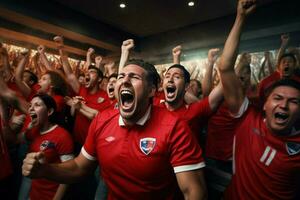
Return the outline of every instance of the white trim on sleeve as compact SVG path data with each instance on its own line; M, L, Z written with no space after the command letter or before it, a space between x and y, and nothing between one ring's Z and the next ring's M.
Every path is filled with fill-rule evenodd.
M235 114L231 114L232 116L232 117L236 118L240 118L246 111L249 105L249 99L246 97L245 97L243 102L241 106L240 107L239 112Z
M200 163L188 165L185 165L174 167L174 172L176 173L188 171L199 169L203 168L204 166L205 168L205 162L200 162Z
M96 158L92 156L88 153L87 152L84 148L85 147L82 147L81 152L88 160L95 161L96 159Z
M62 163L63 162L70 160L74 158L74 155L72 154L63 154L65 155L60 155L60 159Z

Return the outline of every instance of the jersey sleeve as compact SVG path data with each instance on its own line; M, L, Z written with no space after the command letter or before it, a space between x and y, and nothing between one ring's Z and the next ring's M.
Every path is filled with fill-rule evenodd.
M191 115L191 119L196 118L207 118L211 116L213 112L212 111L209 104L209 100L208 97L207 97L202 100L194 103L190 105L189 111L188 114Z
M81 153L88 159L93 161L96 160L96 136L98 123L98 119L100 115L99 113L94 119L92 122L89 127L88 134L83 147L82 148Z
M203 159L202 155L202 151L196 139L192 134L190 130L190 129L186 123L182 121L178 121L178 122L170 135L169 141L170 153L170 161L175 173L194 170L199 169L205 167L204 159Z
M58 153L60 156L64 155L68 155L73 154L74 148L74 144L72 139L70 135L67 131L62 128L60 128L57 130L61 133L57 134L60 136L60 140L57 144L57 149Z

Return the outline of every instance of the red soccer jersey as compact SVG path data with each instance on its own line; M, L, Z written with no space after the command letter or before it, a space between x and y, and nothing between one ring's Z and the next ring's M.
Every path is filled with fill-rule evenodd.
M101 174L109 188L109 195L108 199L167 199L175 199L180 197L175 195L178 188L174 172L190 171L204 167L204 163L201 149L192 135L188 126L182 121L167 112L163 109L156 107L152 107L151 113L151 117L144 116L144 119L149 119L143 123L139 123L131 127L119 126L122 121L117 110L108 110L99 114L92 122L86 142L82 150L83 155L90 160L97 159L101 167Z
M69 155L73 153L73 143L72 139L70 135L67 131L62 128L58 126L55 126L45 133L41 134L37 136L30 135L26 135L27 139L31 141L29 148L29 152L36 152L43 151L45 155L44 163L57 163L61 162L60 156L65 155ZM43 199L44 200L53 199L59 185L58 183L52 182L45 179L33 179L30 192L30 200L39 200Z
M155 95L153 99L153 105L158 105L162 102L161 101L165 99L165 96L164 91L158 91L154 93L156 94Z
M86 102L86 105L94 109L101 111L105 109L110 106L109 98L108 97L106 92L102 90L98 89L100 90L96 93L94 94L89 94L88 89L82 86L80 90L78 95L83 97L85 102ZM83 145L85 141L91 121L83 115L82 114L78 112L76 115L75 123L73 131L74 133L75 141Z
M262 200L287 199L295 199L296 192L299 191L300 165L300 135L296 134L292 136L278 136L271 133L266 126L265 121L261 112L256 110L252 107L249 107L242 119L241 123L236 132L234 149L233 162L234 164L232 181L225 193L225 199L235 200L244 199L258 199Z
M12 167L7 146L3 136L1 124L0 122L0 164L0 181L12 174Z
M224 101L219 107L216 113L212 115L208 122L207 134L206 147L206 152L205 150L206 157L214 159L223 161L227 161L232 158L232 153L234 133L240 119L241 118L235 118L230 114L227 106Z
M208 98L205 98L202 100L189 105L185 104L184 104L179 108L173 111L169 111L170 113L183 120L187 122L193 134L197 137L197 138L199 142L200 131L203 126L207 122L208 118L212 115L212 112L210 107ZM167 108L164 102L163 102L158 105L158 106L163 108L167 110Z

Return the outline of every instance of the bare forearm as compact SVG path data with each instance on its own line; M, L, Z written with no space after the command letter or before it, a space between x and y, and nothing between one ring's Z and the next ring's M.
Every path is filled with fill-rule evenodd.
M206 65L206 70L205 75L202 81L202 89L203 97L205 97L209 95L212 89L212 85L213 85L212 81L213 71L213 67L214 63L208 62Z
M119 65L118 74L125 65L129 57L129 51L122 51Z
M77 164L75 160L76 158L74 160L70 160L62 163L56 164L46 164L42 166L42 175L41 177L60 183L67 184L74 183L79 181L88 175L94 172L92 171L94 170L89 170L81 169Z
M45 66L47 70L54 70L54 69L51 65L46 56L45 53L42 53L40 54L43 65Z
M221 71L228 71L226 70L234 71L234 65L237 57L238 51L238 47L239 45L242 28L245 20L245 18L240 16L237 16L231 31L225 43L225 44L222 56L221 57L219 69Z

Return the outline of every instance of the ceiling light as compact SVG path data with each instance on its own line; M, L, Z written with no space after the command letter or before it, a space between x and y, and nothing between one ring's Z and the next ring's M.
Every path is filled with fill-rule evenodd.
M188 4L188 6L192 7L193 5L194 7L194 2L192 1L191 0Z
M118 6L120 6L120 8L125 8L126 6L126 4L122 3Z

